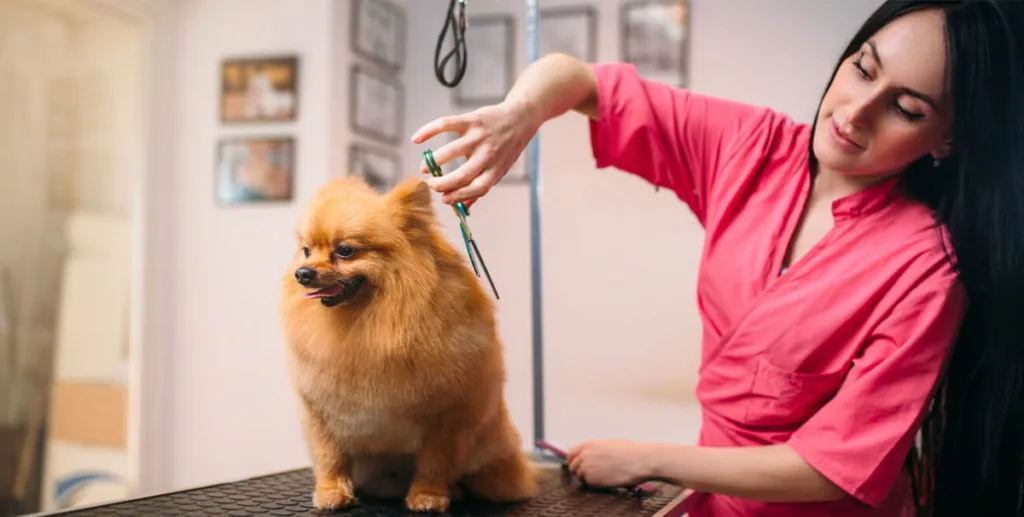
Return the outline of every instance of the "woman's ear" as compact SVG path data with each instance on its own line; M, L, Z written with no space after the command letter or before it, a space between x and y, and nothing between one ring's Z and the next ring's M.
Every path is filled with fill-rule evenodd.
M952 154L953 148L953 143L951 138L945 141L941 146L934 150L930 153L934 160L941 160L946 158Z

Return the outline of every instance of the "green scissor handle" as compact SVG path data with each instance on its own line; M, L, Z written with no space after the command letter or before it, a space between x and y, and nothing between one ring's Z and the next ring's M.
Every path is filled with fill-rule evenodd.
M432 151L428 149L422 153L426 163L431 173L434 177L441 177L443 173L442 169L437 164L433 156ZM454 206L458 215L462 218L469 217L469 211L462 202L458 202Z
M465 206L462 202L457 202L452 206L459 220L460 231L462 235L471 264L476 275L480 276L476 258L479 258L480 264L496 298L499 298L497 291L481 254L470 231L466 219L469 214ZM422 153L426 164L433 177L441 177L443 172L434 159L432 151L428 149Z

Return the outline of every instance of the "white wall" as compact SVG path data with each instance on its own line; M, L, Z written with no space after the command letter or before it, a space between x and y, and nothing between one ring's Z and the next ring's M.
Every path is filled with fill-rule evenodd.
M330 177L344 174L347 143L348 1L303 0L301 8L286 0L176 0L177 20L174 170L167 193L172 219L163 249L170 249L165 339L167 348L163 443L158 452L163 490L217 481L307 464L293 396L285 374L282 343L275 309L277 280L289 257L295 215L314 189ZM583 119L568 115L545 126L542 143L544 238L543 245L548 437L565 444L596 436L691 441L698 423L692 398L699 332L692 293L702 233L684 207L670 192L657 193L636 179L610 171L594 172ZM692 88L772 106L805 120L812 113L833 60L849 36L878 0L815 2L804 0L693 0ZM500 293L500 324L507 348L510 408L527 441L532 437L530 361L530 298L528 192L525 184L499 187L473 209L471 223ZM216 209L212 200L214 145L220 135L283 131L298 137L295 204ZM217 124L218 63L225 55L294 52L301 56L300 118L296 124L226 129ZM409 45L403 81L407 92L405 135L433 117L458 111L432 73L433 50L448 0L408 1ZM617 0L590 0L599 10L599 60L617 60ZM521 2L477 0L469 3L472 13L506 10L517 14L517 70L525 63ZM401 151L405 169L414 175L423 147L408 145ZM449 209L438 211L458 241ZM570 2L543 0L545 6Z
M299 203L217 208L213 196L215 145L218 137L243 134L291 133L297 141L295 195L302 200L329 177L329 149L333 146L331 109L333 26L331 0L303 0L301 8L282 0L177 0L177 70L175 168L168 195L173 201L170 240L172 287L168 318L165 433L160 457L166 489L194 485L295 466L305 462L305 450L296 418L297 408L285 375L283 348L276 316L276 288L290 255ZM300 114L297 123L223 128L218 121L219 65L227 56L290 53L300 55Z

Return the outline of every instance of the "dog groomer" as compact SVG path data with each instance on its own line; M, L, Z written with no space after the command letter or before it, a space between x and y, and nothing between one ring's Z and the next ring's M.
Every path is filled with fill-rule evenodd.
M704 413L699 443L693 446L616 440L584 442L571 449L570 468L592 486L626 485L649 479L665 479L701 493L694 516L786 516L1019 515L1024 460L1024 174L1024 18L1020 1L888 1L869 18L843 53L810 125L797 122L776 111L643 80L630 64L587 64L563 55L548 55L525 69L503 103L429 122L411 137L417 144L446 131L462 135L433 154L440 165L462 155L468 160L449 175L427 180L446 202L474 202L502 178L544 121L573 110L587 116L596 166L618 168L676 193L702 224L706 232L697 292L703 327L702 356L696 393ZM787 88L784 78L764 77L764 88ZM914 440L924 426L922 447Z

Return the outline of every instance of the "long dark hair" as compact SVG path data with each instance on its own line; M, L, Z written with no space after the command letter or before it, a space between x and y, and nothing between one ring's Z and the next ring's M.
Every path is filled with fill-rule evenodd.
M929 517L1022 515L1024 494L1024 42L1024 3L1013 0L906 0L888 0L871 15L848 44L828 84L833 80L843 61L861 48L865 41L892 20L911 11L934 8L945 13L947 52L947 78L954 104L953 153L936 167L931 156L923 156L905 169L900 182L905 191L934 210L937 227L945 227L950 238L942 243L966 291L967 309L948 366L923 425L920 438L908 459L920 515Z

